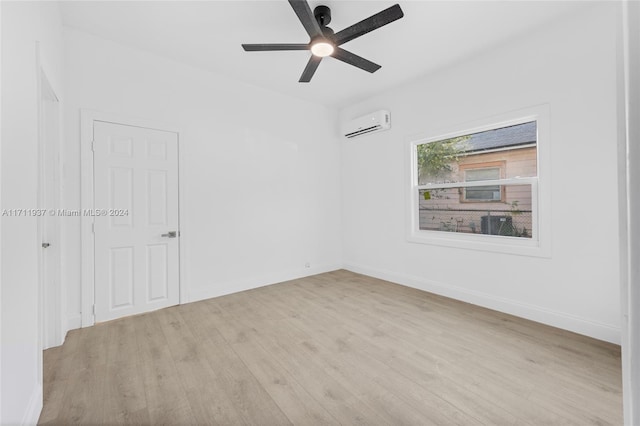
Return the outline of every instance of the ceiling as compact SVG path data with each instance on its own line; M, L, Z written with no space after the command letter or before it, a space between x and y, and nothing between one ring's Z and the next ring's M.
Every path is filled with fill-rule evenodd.
M399 1L405 15L402 19L345 44L342 47L381 65L381 69L373 75L331 58L324 59L310 83L297 83L310 54L306 51L274 52L244 52L240 43L307 43L308 36L287 1L236 1L62 1L63 23L67 26L265 88L332 107L342 107L389 89L509 41L549 22L573 13L586 3L574 1ZM322 3L332 8L332 21L330 25L336 32L392 5L395 1L378 1L310 0L311 9Z

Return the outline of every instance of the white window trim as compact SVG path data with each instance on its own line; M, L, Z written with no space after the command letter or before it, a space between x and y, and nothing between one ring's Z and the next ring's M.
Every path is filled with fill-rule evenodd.
M407 144L408 156L406 186L406 234L408 242L458 248L537 257L551 257L551 212L549 134L549 109L548 104L514 111L446 129L426 135L415 136L408 139ZM523 123L537 121L537 149L538 153L537 168L537 177L521 177L486 181L417 185L417 145ZM458 233L442 231L419 230L419 200L418 191L422 189L434 189L482 186L489 185L532 185L532 238L524 238Z

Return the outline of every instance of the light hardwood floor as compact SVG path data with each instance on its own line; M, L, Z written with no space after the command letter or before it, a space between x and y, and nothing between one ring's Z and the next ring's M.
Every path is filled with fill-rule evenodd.
M45 351L44 404L40 424L202 424L305 425L326 424L399 425L460 424L465 425L622 424L620 347L435 295L345 271L337 271L118 320L70 332L64 345Z

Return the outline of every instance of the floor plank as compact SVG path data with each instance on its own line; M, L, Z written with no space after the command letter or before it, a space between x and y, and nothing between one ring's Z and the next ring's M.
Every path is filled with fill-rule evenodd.
M100 424L323 425L327 424L406 425L450 424L549 425L622 424L621 364L619 346L439 296L346 271L337 271L113 321L69 333L64 346L44 351L44 405L39 424Z

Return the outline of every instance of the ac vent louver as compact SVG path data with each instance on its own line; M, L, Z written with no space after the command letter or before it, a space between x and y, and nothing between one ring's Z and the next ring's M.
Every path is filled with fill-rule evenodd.
M378 125L374 126L373 126L359 130L346 134L344 135L348 138L351 138L368 133L375 132L380 130L382 126Z

